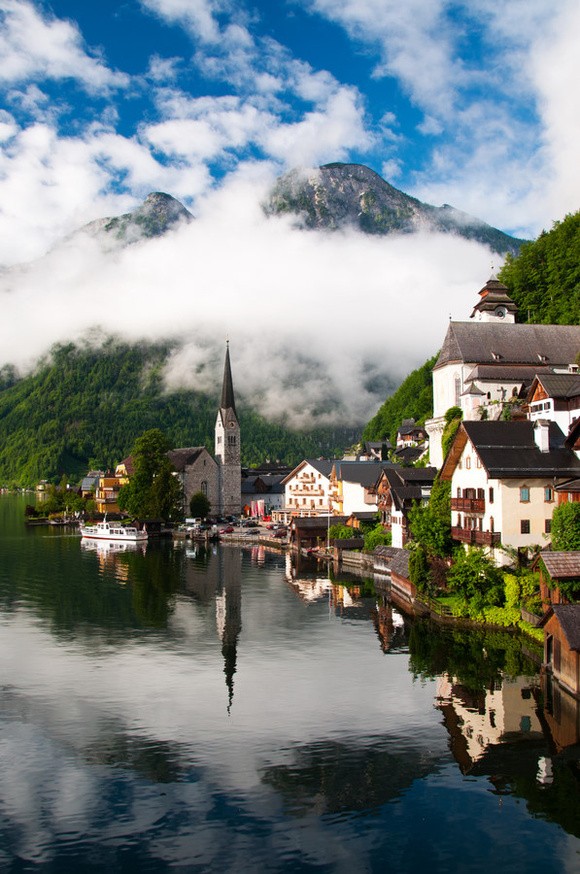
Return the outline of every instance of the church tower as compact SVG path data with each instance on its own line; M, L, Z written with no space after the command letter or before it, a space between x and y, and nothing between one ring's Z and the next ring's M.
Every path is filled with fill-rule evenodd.
M241 514L241 461L240 428L236 412L228 342L226 349L221 399L215 427L215 457L218 464L219 492L219 504L217 512L220 516L237 515Z
M491 322L516 323L517 307L514 302L509 296L507 287L498 281L493 273L485 286L479 291L480 299L475 306L470 317L478 321Z

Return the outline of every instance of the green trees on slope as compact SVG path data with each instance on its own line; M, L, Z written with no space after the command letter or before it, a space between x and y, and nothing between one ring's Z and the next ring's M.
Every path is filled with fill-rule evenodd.
M408 376L397 390L382 405L375 416L367 425L363 433L363 440L378 441L389 439L394 445L397 430L404 418L414 418L416 422L422 424L432 414L433 402L432 377L431 372L438 356L434 356Z
M566 216L564 220L555 223L549 232L543 231L535 241L523 244L517 257L508 255L504 266L499 273L499 278L508 288L512 297L519 307L519 320L536 323L557 324L580 324L580 211Z
M0 484L34 485L42 479L59 480L65 471L72 480L78 480L89 469L111 469L128 454L137 437L149 429L162 428L172 446L205 446L212 452L215 419L219 393L214 397L193 389L167 392L163 382L163 370L172 348L170 343L132 345L111 339L98 348L80 347L74 344L56 345L31 375L18 379L12 368L0 369ZM295 465L301 458L336 454L358 436L352 430L321 428L298 432L268 421L245 407L241 412L243 464L263 462L265 456Z

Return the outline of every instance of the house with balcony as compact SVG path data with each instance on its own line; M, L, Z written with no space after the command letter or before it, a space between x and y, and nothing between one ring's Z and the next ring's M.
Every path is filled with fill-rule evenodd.
M306 517L313 516L325 516L329 515L330 499L330 486L329 477L333 462L325 459L305 459L298 465L281 481L284 488L284 507L274 513L275 519L288 523L292 516Z
M580 476L580 461L566 442L562 431L555 422L518 420L514 421L470 421L462 422L441 469L440 478L451 481L452 538L461 544L486 547L498 564L509 564L509 556L499 550L500 545L516 550L526 550L549 540L557 487Z
M416 504L427 504L437 472L435 467L417 468L410 468L399 466L391 466L383 469L376 485L377 505L381 522L386 531L391 531L393 547L403 548L410 538L408 517L410 509Z

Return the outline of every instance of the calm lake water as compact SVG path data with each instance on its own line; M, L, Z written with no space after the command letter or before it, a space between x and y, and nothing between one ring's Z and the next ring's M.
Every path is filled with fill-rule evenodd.
M78 535L47 528L26 529L23 522L25 498L0 496L0 870L10 872L172 871L421 872L556 872L580 870L580 777L577 712L567 699L542 688L535 664L522 651L521 643L504 634L453 633L405 620L365 584L347 588L314 567L293 568L285 557L257 547L197 551L162 543L119 553L83 546Z

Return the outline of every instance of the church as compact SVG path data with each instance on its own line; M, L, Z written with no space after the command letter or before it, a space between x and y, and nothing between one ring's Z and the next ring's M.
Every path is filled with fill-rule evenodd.
M205 447L194 447L173 449L168 453L175 474L180 480L184 496L184 507L187 515L191 497L201 491L210 501L210 514L215 517L238 516L241 512L241 456L240 427L236 410L228 342L226 349L221 397L215 425L215 449L213 457Z
M493 274L481 291L468 322L451 321L433 371L433 418L426 423L429 440L430 464L440 468L443 462L441 443L446 411L452 407L461 407L464 421L494 420L500 417L505 404L523 397L538 375L572 373L578 372L576 358L580 350L580 326L532 324L516 324L517 308L506 287Z

